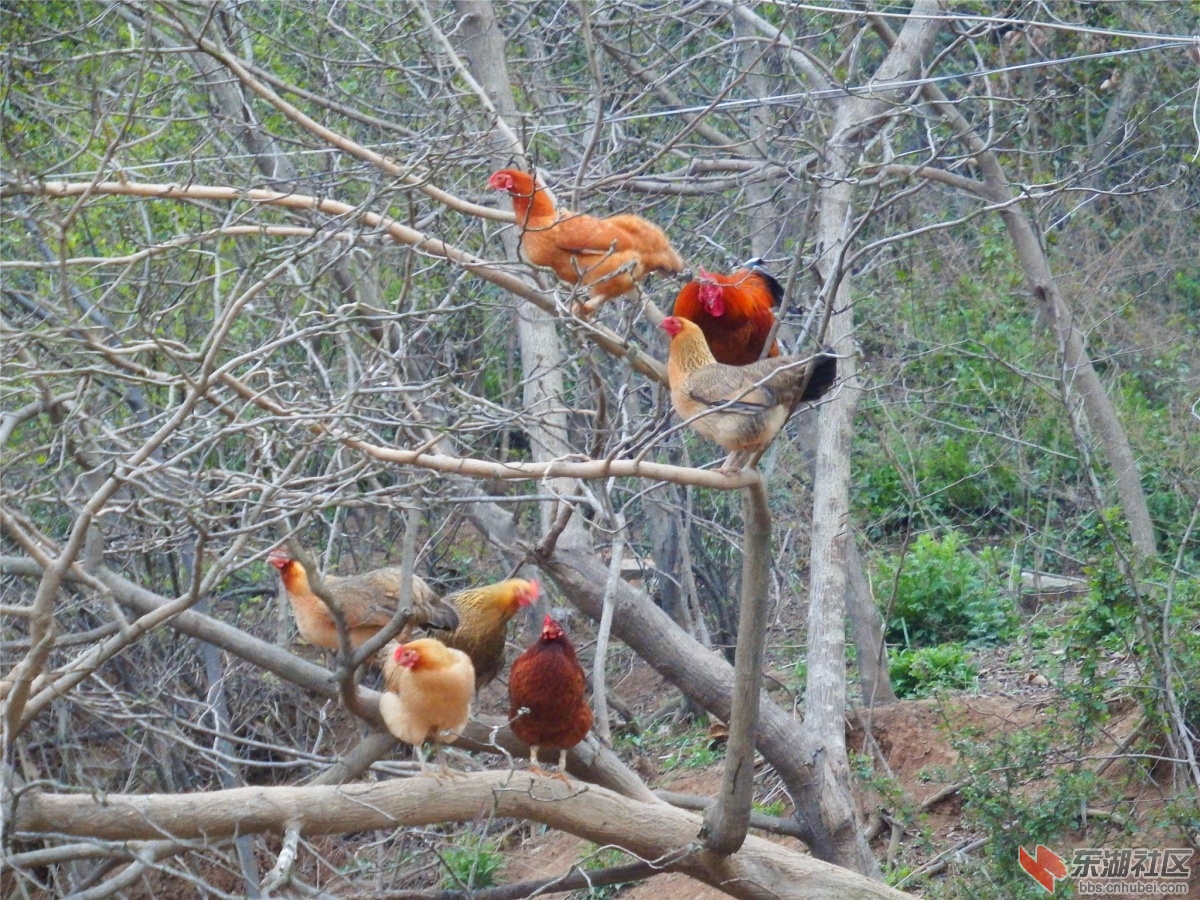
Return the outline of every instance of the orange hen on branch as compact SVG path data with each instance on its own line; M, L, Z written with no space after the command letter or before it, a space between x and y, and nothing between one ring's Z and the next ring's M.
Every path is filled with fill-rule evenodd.
M380 713L390 733L398 739L413 746L423 772L426 768L423 746L428 739L440 744L450 743L457 739L468 720L475 691L475 673L469 657L463 652L449 648L436 639L422 638L395 646L388 655L383 667L385 689L380 698Z
M348 630L351 646L356 649L391 622L401 599L401 567L385 567L351 576L324 575L321 580L340 607ZM268 562L279 571L300 635L315 646L336 651L339 647L335 618L328 606L312 590L305 567L282 548L276 548L268 555ZM416 625L439 629L453 629L460 623L454 607L439 599L422 579L414 575L411 584L412 613L408 624L401 633L401 639Z
M489 186L510 194L520 233L520 246L523 257L533 265L551 269L562 283L587 287L590 301L582 306L581 314L590 314L606 301L633 291L650 272L680 274L685 268L684 261L671 245L662 229L640 216L624 214L601 218L558 208L549 190L531 175L516 169L502 169L489 178Z

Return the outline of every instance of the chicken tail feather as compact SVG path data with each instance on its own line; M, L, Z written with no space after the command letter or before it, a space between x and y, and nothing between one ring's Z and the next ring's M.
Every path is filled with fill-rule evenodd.
M824 395L834 384L837 374L837 356L830 354L823 354L814 361L812 372L800 401L815 401Z

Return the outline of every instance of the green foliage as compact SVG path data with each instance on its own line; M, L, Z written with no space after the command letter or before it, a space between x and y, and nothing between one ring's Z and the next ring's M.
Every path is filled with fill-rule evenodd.
M1080 677L1064 687L1067 696L1073 700L1073 717L1082 721L1103 721L1107 711L1105 697L1116 685L1106 666L1108 658L1117 653L1137 661L1141 680L1129 687L1161 734L1183 726L1194 733L1200 729L1200 628L1200 582L1158 565L1130 566L1126 559L1110 552L1098 555L1086 569L1090 589L1065 626L1068 656L1077 663Z
M1180 269L1175 274L1170 284L1170 297L1181 307L1182 311L1192 317L1191 324L1195 328L1197 318L1200 318L1200 271Z
M1031 848L1040 843L1050 847L1064 847L1064 835L1076 827L1080 811L1096 798L1102 788L1094 772L1078 757L1065 765L1058 764L1064 757L1054 749L1064 735L1057 724L1035 729L1023 729L999 737L989 736L985 739L961 738L951 741L962 759L966 784L962 790L965 817L989 839L984 852L983 875L1005 897L1036 897L1027 874L1018 865L1018 847ZM1031 781L1037 779L1036 791L1028 789Z
M678 769L704 768L720 761L724 755L723 746L715 746L705 732L688 734L668 742L666 752L660 757L664 771L672 771Z
M966 650L961 644L949 643L931 647L898 649L889 654L888 665L894 689L898 696L908 698L928 697L942 690L956 690L969 687L978 676L978 668L969 661Z
M880 342L876 378L892 386L862 407L867 425L856 440L854 502L871 537L886 537L907 524L917 529L950 525L966 530L1003 527L1011 516L1040 513L1028 507L1044 503L1037 486L1076 474L1068 455L1040 450L1058 448L1067 438L1056 396L1038 389L1032 375L1048 363L1054 349L1028 328L1028 310L1022 307L1018 285L1008 282L1011 271L1008 244L994 235L983 240L985 247L995 244L996 264L1007 273L1003 283L961 277L931 301L923 294L896 310L888 292L864 300L865 316L902 316L908 327L899 339ZM926 284L932 277L921 272Z
M617 749L630 748L653 756L665 770L701 768L720 761L724 755L723 745L710 737L705 720L700 720L687 730L677 734L666 733L665 727L660 733L647 732L619 735L615 741Z
M965 866L956 876L928 886L932 897L959 898L975 897L983 884L990 895L1024 898L1045 896L1018 866L1018 849L1042 843L1056 850L1080 845L1080 810L1091 807L1118 811L1117 817L1092 820L1085 843L1108 841L1119 844L1147 827L1161 827L1178 833L1195 827L1195 798L1170 799L1135 825L1125 807L1127 781L1099 775L1093 765L1096 742L1106 740L1114 703L1133 697L1144 720L1127 752L1135 776L1140 762L1159 758L1166 737L1178 742L1180 727L1194 734L1200 724L1200 633L1200 585L1161 564L1133 564L1118 551L1125 539L1111 511L1104 511L1087 532L1094 555L1087 568L1090 591L1071 608L1069 617L1051 630L1050 641L1060 641L1065 668L1059 693L1045 712L1046 725L1000 734L969 733L948 719L954 748L959 752L961 771L949 777L963 781L963 812L971 826L988 839L982 859ZM1114 656L1134 662L1119 672L1111 665ZM1111 834L1112 830L1129 829L1129 834ZM1128 681L1130 672L1140 673L1136 681Z
M784 800L780 799L767 804L755 802L751 805L753 809L766 815L777 817L782 817L786 811L786 805Z
M497 874L504 864L504 858L494 842L476 835L469 835L459 839L442 853L442 857L447 868L447 873L443 880L443 887L447 889L475 889L495 886Z
M895 592L885 609L888 641L910 647L929 647L951 642L996 643L1009 639L1015 630L1015 616L1011 602L999 588L993 559L989 553L977 557L968 551L965 539L959 532L950 530L941 539L930 533L920 535L904 553L886 556L877 563L877 595L885 598Z
M634 860L630 855L618 848L610 846L602 847L590 844L578 864L583 871L598 871L630 863ZM572 892L570 900L608 900L618 895L620 891L628 882L616 884L593 886L585 890Z

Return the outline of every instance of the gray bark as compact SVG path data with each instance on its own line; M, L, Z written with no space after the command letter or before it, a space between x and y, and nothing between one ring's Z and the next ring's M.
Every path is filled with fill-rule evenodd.
M705 817L708 846L720 853L735 853L743 844L749 826L753 793L755 741L759 718L759 702L762 684L771 561L771 522L765 483L761 480L743 489L744 542L739 623L729 729L721 790Z
M845 632L849 522L849 461L854 413L860 391L853 338L854 312L848 274L842 270L855 187L852 175L867 136L880 125L897 96L886 85L915 78L933 46L940 25L930 17L939 11L937 0L924 0L915 4L901 34L870 81L874 89L839 99L822 167L823 188L818 192L817 237L820 255L816 266L824 283L821 300L831 310L825 341L839 353L839 372L844 384L821 409L814 494L808 660L804 733L820 748L830 776L821 786L833 817L825 824L837 838L834 859L845 866L880 877L879 867L856 824L850 790L844 721L847 706Z
M810 858L754 836L739 853L729 856L708 852L695 843L700 818L655 799L641 803L599 787L568 784L518 771L494 771L454 775L452 790L440 778L424 777L354 785L267 788L255 787L187 795L109 795L105 797L25 791L16 800L5 792L4 807L15 809L13 829L18 834L54 833L115 841L172 839L214 841L245 833L281 834L291 826L308 835L388 830L453 821L471 822L484 810L503 817L517 817L541 822L602 845L615 844L643 860L656 861L664 871L680 871L735 896L752 900L823 900L827 898L901 898L906 895L849 871Z
M862 702L867 708L894 702L898 699L892 685L888 669L882 616L872 594L865 572L864 564L853 534L849 534L845 542L847 578L847 615L856 649Z

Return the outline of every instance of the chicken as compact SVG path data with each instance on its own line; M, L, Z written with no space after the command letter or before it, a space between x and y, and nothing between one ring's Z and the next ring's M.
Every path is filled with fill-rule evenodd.
M783 299L783 287L764 267L760 259L747 260L740 269L729 275L710 273L700 267L700 275L681 289L675 301L673 315L696 323L704 334L716 362L732 365L744 365L758 361L776 320L774 309ZM773 340L767 357L779 356L779 344Z
M538 749L559 750L559 775L565 779L566 752L584 739L593 724L593 713L585 697L585 676L573 647L560 626L551 616L546 615L539 639L514 661L509 677L510 717L512 730L518 738L531 746L531 769L541 773L538 763Z
M727 473L739 471L756 452L766 448L780 431L797 403L817 400L828 391L836 377L836 357L825 352L809 360L790 357L776 357L741 366L724 365L715 360L698 325L686 319L669 315L660 325L672 337L667 366L673 408L694 430L732 453L720 470Z
M466 590L446 597L445 602L455 607L460 623L452 633L441 638L447 646L463 651L469 655L475 668L476 690L481 689L495 678L503 667L504 661L507 625L519 609L530 605L537 600L540 590L539 582L520 579L511 579L495 584Z
M386 567L352 576L324 575L322 580L340 606L348 628L351 647L358 648L390 622L400 601L401 589L401 567ZM283 548L277 548L268 555L268 562L279 570L300 635L315 646L335 650L340 647L334 617L326 604L311 591L307 570ZM413 576L411 589L412 617L402 636L414 625L453 630L460 623L454 607L439 598L418 576Z
M423 772L426 768L423 746L428 739L440 744L453 743L468 721L475 692L475 673L470 659L464 652L450 648L435 638L421 638L393 647L383 666L384 690L380 699L380 713L390 733L398 739L413 746Z
M606 301L633 291L650 272L680 274L686 265L659 227L637 215L625 214L603 218L557 209L551 193L530 174L514 169L502 169L489 178L489 187L509 193L521 232L520 245L523 257L533 265L550 268L563 283L588 287L590 301L581 307L580 314L590 314Z

